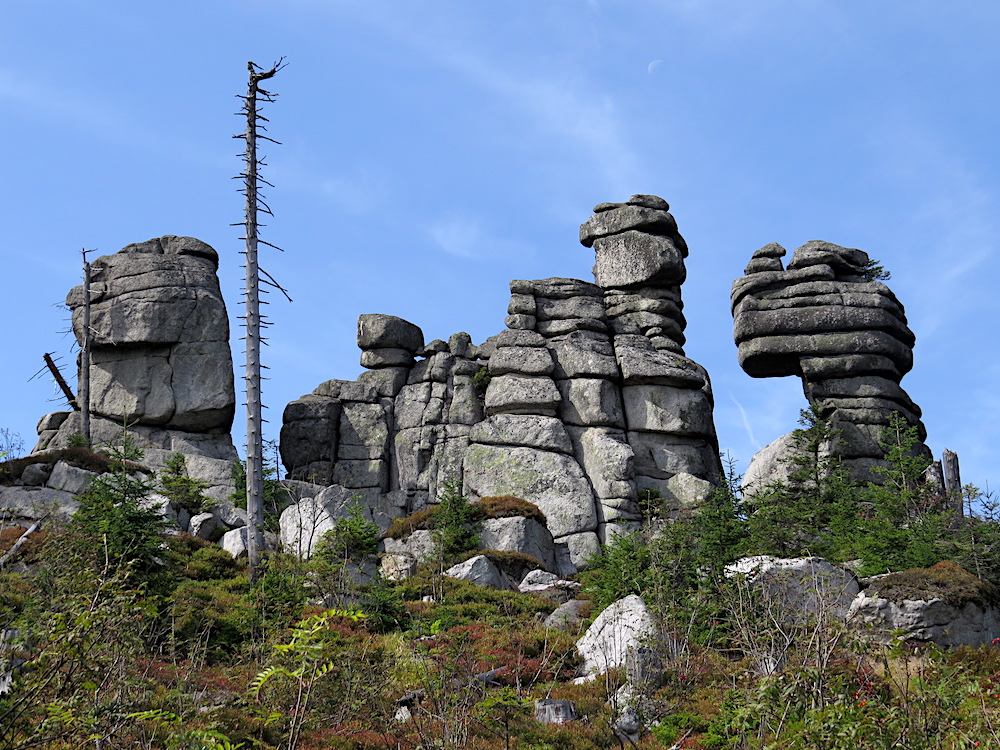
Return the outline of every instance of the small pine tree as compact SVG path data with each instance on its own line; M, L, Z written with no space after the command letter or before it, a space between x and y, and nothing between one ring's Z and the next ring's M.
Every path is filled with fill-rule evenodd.
M110 471L94 479L83 493L78 496L80 507L71 524L87 538L92 549L104 549L110 561L117 566L132 565L141 573L150 574L161 571L164 566L161 558L163 547L162 535L167 523L159 509L146 503L154 488L153 482L143 477L137 463L144 455L128 434L123 432L117 444L108 448Z
M435 527L432 533L439 557L447 559L477 548L480 540L475 509L470 506L466 497L462 494L460 482L450 481L445 484L439 498L438 510L435 516Z
M204 490L209 486L206 482L190 477L186 468L186 461L184 456L181 452L176 452L166 461L164 470L160 475L160 480L162 492L170 501L172 507L176 510L184 509L193 515L201 512L211 500L204 495Z
M785 460L792 468L787 481L771 483L750 498L747 547L749 552L787 557L811 554L841 561L847 555L856 531L858 513L855 489L848 472L836 454L828 449L839 440L838 432L817 406L800 412L800 428L794 431L794 452Z

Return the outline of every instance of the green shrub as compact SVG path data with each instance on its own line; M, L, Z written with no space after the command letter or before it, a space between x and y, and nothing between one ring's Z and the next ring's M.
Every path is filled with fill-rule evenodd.
M162 535L167 523L158 509L144 504L154 487L150 481L140 478L131 468L143 455L129 435L123 432L120 442L109 449L108 473L94 478L83 493L78 496L80 506L71 524L87 537L92 554L101 555L105 552L119 566L132 565L139 573L147 576L165 569L161 558L164 547Z
M360 598L360 607L365 616L363 623L364 627L372 632L383 633L398 629L406 628L409 624L411 618L400 594L391 584L380 576L376 576L375 581L364 588Z
M433 535L438 555L445 560L477 547L480 539L477 526L478 514L473 506L469 504L467 498L462 494L460 485L456 482L447 482L441 494L437 510Z
M651 578L654 573L651 550L640 532L615 535L611 541L604 546L602 552L588 560L586 572L582 576L584 591L594 602L596 609L601 610L623 597L633 594L641 595L651 583Z
M233 578L242 574L245 569L245 565L235 559L226 551L216 545L210 545L201 548L194 552L182 571L184 576L193 580L203 581Z
M414 513L404 518L393 519L387 531L383 534L384 538L396 539L404 541L416 530L429 530L435 528L435 521L438 510L437 506L433 506Z
M233 657L251 638L257 616L250 595L250 583L246 575L233 578L206 580L187 580L180 583L171 595L168 612L173 644L179 655L193 655L203 649L210 663L220 662Z

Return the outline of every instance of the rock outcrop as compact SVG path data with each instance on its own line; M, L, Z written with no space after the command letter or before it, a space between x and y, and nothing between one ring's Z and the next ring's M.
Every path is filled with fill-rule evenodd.
M512 281L506 330L476 346L465 332L425 344L421 329L392 315L361 315L357 337L365 372L355 381L328 381L286 407L281 435L281 457L291 477L323 485L336 485L367 494L366 501L407 515L434 502L446 483L457 480L471 498L515 494L542 509L556 543L559 571L583 564L612 533L641 523L638 494L650 490L668 499L677 512L697 506L721 473L707 372L683 354L684 322L680 290L687 247L664 200L651 196L634 196L625 204L600 204L579 232L583 245L595 248L595 283L565 278Z
M125 425L146 453L145 462L159 468L174 451L186 454L189 473L211 483L219 500L230 491L232 462L237 456L229 433L234 416L235 402L228 319L217 276L218 254L209 245L190 237L167 236L124 247L119 253L99 257L91 263L91 430L93 444L113 443ZM39 440L34 450L66 446L80 429L79 412L59 412L43 417L38 426ZM66 296L77 341L83 342L84 288L78 285Z
M884 457L878 440L895 413L917 428L920 441L926 438L919 408L900 386L900 380L912 368L915 336L908 327L903 307L888 287L877 280L878 270L865 252L815 240L797 248L786 268L781 260L786 250L772 243L755 252L743 276L734 282L732 292L734 331L740 365L752 377L800 376L806 398L831 420L842 436L838 445L831 447L847 464L857 479L870 479L869 469ZM774 477L777 460L787 453L787 436L782 444L770 448L747 472L748 479Z

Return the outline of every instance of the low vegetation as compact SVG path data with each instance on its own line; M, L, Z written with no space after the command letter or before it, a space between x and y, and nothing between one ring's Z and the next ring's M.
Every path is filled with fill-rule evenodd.
M451 485L433 508L397 522L387 535L401 537L419 528L431 530L441 558L404 581L386 581L371 571L379 532L359 505L352 506L307 561L274 554L258 582L251 584L244 564L208 542L185 535L164 535L161 520L142 503L156 478L129 470L141 457L127 445L103 458L105 475L80 498L81 510L72 523L37 531L0 572L0 677L10 669L11 689L0 692L0 748L238 748L374 750L433 748L564 750L624 747L612 728L626 702L638 710L642 727L635 747L695 750L856 750L860 748L960 749L1000 746L1000 647L962 648L946 652L918 644L880 645L822 609L806 617L789 617L781 605L724 568L744 553L823 554L874 574L893 566L896 573L876 579L878 593L893 599L938 596L953 603L995 601L1000 547L988 497L977 516L958 517L911 479L921 466L904 448L911 436L899 428L884 484L853 488L819 451L805 451L787 487L773 486L752 499L740 496L735 476L696 514L671 517L651 495L643 533L618 535L582 577L590 616L628 593L640 593L656 615L657 633L628 674L616 670L582 685L573 683L580 664L574 633L543 626L558 602L532 595L487 589L440 576L441 567L472 555L482 519L518 515L545 520L536 507L507 496L467 503L459 488ZM572 700L580 719L564 724L542 724L533 719L535 700ZM179 462L165 473L175 487L171 502L192 511L205 505ZM538 561L511 553L487 552L501 568L523 572ZM827 426L807 414L801 445L817 445ZM10 549L24 528L0 528L0 552Z

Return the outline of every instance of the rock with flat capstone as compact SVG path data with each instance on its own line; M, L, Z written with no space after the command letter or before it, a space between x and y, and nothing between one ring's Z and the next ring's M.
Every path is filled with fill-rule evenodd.
M216 274L217 254L208 245L192 238L167 236L123 248L120 252L92 260L90 320L91 360L91 412L122 424L123 419L131 425L161 425L169 429L202 432L230 429L235 408L232 361L228 341L228 319ZM73 325L79 341L83 338L83 288L77 287L70 291L66 302L73 312Z

